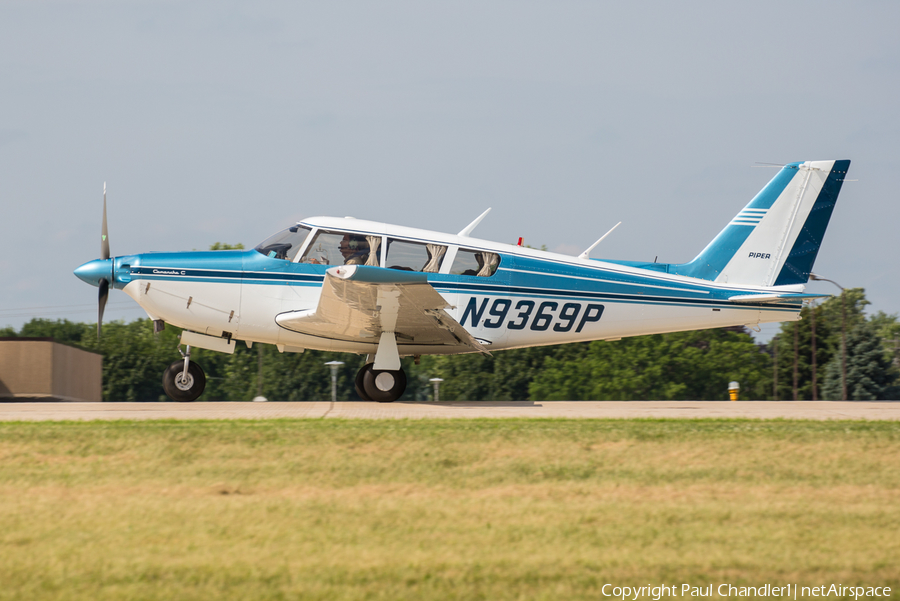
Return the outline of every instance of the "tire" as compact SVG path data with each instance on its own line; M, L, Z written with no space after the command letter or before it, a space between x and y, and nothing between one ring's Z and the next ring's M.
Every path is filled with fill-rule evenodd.
M181 382L184 363L182 359L171 364L165 371L163 375L163 388L168 397L177 402L190 402L195 400L204 392L206 381L206 375L196 362L190 362L188 368L188 380L186 384Z
M406 374L402 369L398 370L383 370L367 369L363 375L363 389L371 400L383 403L392 402L400 398L405 390L407 383Z
M371 371L373 364L369 363L364 366L359 370L355 379L355 391L362 400L369 402L374 402L366 393L364 389L364 377L366 372Z

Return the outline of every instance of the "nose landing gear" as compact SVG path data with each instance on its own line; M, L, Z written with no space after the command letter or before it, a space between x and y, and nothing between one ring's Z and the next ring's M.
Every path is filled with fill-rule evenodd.
M205 374L198 364L190 361L190 346L187 346L187 352L183 353L184 359L172 363L165 371L163 375L163 387L166 394L173 400L179 402L190 402L195 400L204 392L206 381Z
M407 384L406 375L402 368L397 370L374 370L374 363L368 363L358 372L355 382L355 388L360 397L368 401L374 401L383 403L392 402L400 398L404 392Z

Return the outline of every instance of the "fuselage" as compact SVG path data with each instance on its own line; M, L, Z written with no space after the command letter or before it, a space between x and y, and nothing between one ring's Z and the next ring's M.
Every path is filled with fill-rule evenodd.
M730 302L729 297L762 293L772 289L724 284L666 273L657 266L639 267L570 256L472 238L355 219L322 217L309 218L253 250L137 254L112 259L113 287L124 290L154 319L203 334L278 345L281 350L311 349L374 354L378 343L334 337L313 336L279 326L275 320L280 313L316 309L328 267L365 259L371 265L426 273L429 284L452 306L447 312L490 350L612 339L645 334L797 320L801 304L774 305ZM459 348L420 344L397 335L398 348L403 355L459 353Z

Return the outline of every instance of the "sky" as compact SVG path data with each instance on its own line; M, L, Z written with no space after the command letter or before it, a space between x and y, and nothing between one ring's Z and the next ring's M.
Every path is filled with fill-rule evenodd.
M591 254L599 258L684 262L693 258L778 171L761 163L835 159L853 160L814 270L846 287L865 287L871 311L900 312L900 286L896 264L900 155L900 2L878 2L500 2L65 2L5 0L0 6L0 275L0 326L19 327L33 317L95 322L97 290L71 274L78 265L98 257L103 183L107 181L111 254L205 249L215 242L255 244L301 217L343 215L456 233L489 206L493 209L473 235L578 254L618 222L623 224ZM112 291L105 318L130 320L146 316L124 293ZM836 292L828 283L810 283L809 292Z

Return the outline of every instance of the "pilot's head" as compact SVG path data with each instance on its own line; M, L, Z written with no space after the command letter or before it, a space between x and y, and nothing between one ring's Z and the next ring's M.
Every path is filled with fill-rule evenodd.
M340 243L340 251L345 258L356 255L357 256L368 253L369 246L364 236L345 234Z

